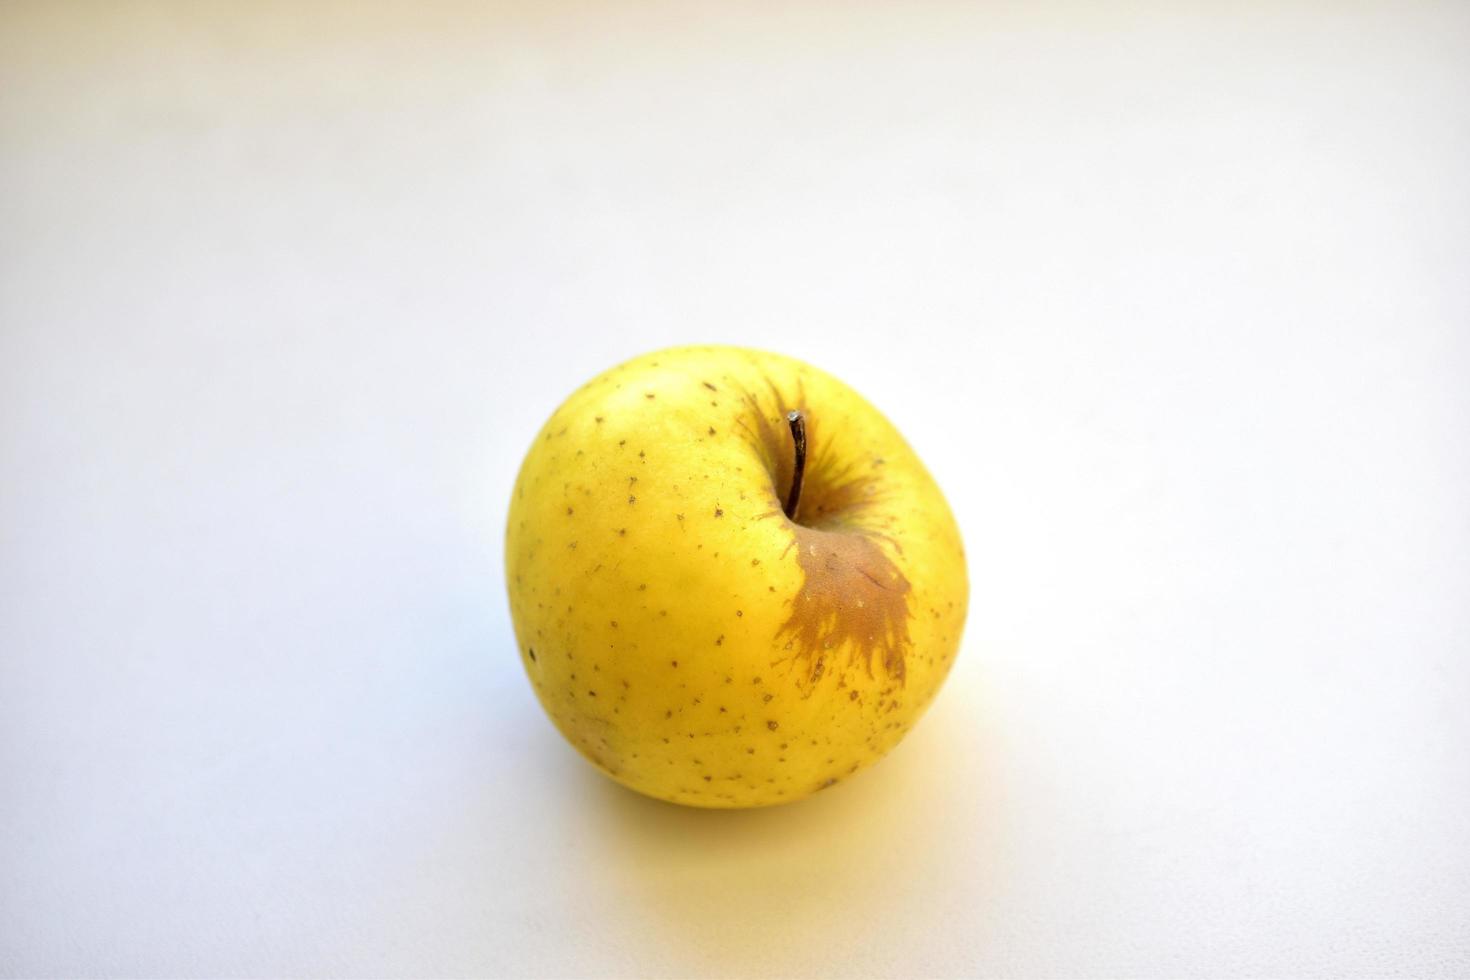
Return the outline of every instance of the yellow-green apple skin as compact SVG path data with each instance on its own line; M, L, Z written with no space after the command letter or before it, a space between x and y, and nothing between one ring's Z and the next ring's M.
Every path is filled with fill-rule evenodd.
M964 551L955 520L936 483L894 426L850 387L812 366L775 354L728 347L688 347L655 352L617 366L578 389L552 415L534 441L513 488L506 545L507 584L520 657L542 706L572 745L612 779L652 797L698 807L753 807L792 801L823 789L879 759L901 739L928 706L953 663L966 615L968 590ZM795 452L787 415L795 409L805 420L808 452L795 521L782 512L793 478Z

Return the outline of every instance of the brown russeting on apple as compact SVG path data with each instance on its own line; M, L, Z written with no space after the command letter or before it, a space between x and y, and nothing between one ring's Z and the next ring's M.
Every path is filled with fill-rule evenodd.
M911 645L908 627L910 584L884 550L899 547L886 532L890 518L882 512L883 497L871 475L853 474L851 466L837 467L829 443L821 440L819 419L803 406L804 391L793 405L768 381L773 406L763 406L756 395L745 393L751 424L741 423L755 442L772 475L773 516L786 518L793 533L792 546L803 575L802 587L790 601L792 611L775 637L801 672L799 684L810 691L827 674L860 663L871 677L875 660L891 679L904 683L905 659ZM803 488L789 518L781 508L781 489L792 487L796 458L794 435L784 424L795 411L804 422L808 450Z

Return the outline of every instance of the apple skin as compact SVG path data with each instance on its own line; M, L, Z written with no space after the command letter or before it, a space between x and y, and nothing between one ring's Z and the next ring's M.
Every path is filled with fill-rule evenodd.
M731 347L686 347L651 353L614 368L578 389L546 422L523 463L513 491L506 542L506 578L521 660L543 707L566 739L607 776L648 796L698 807L753 807L792 801L828 787L880 758L902 738L929 704L954 661L967 611L968 583L960 533L943 495L914 452L886 419L851 388L816 368L783 356ZM804 413L809 451L795 523L782 512L795 461L787 413L793 409Z

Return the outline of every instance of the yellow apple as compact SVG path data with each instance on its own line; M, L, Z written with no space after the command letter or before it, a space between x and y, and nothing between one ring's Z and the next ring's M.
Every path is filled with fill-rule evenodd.
M827 787L883 756L915 724L949 671L960 640L969 596L964 554L955 520L937 485L894 426L852 389L816 368L780 355L727 347L687 347L649 354L614 368L576 391L548 420L524 461L512 495L506 545L507 585L520 655L540 702L563 735L608 777L655 798L701 807L751 807L791 801Z

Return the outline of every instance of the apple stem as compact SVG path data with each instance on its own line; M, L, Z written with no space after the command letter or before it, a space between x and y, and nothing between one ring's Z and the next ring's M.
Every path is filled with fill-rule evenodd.
M787 416L793 439L795 450L795 458L792 483L785 505L784 511L788 519L795 520L803 481L807 449L805 420L800 410L792 410Z

